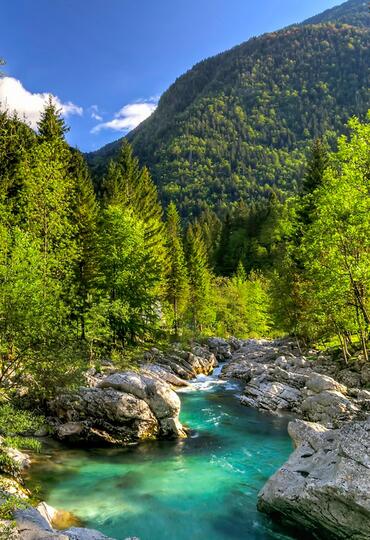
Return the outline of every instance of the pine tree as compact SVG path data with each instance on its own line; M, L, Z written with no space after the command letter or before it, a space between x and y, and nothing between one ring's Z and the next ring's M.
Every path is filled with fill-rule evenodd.
M99 305L92 309L90 319L92 319L88 333L94 337L89 339L97 340L96 335L100 333L102 343L111 348L119 348L134 342L139 337L143 339L155 331L159 317L156 291L157 275L151 266L147 264L147 252L145 244L143 223L130 209L126 209L119 205L110 205L103 210L101 217L98 244L99 265L100 271L98 281L101 294Z
M75 238L77 246L77 254L75 278L76 282L75 302L74 303L76 312L80 325L81 338L85 339L85 323L86 313L92 300L91 296L94 288L94 281L97 274L97 234L98 206L93 186L87 165L82 155L78 150L72 151L70 166L70 173L74 182L73 203L73 222L75 226Z
M318 138L313 141L310 155L303 180L302 190L303 194L313 193L322 184L325 171L327 169L329 161L328 149L325 142L322 138Z
M212 269L215 269L219 247L222 227L222 223L220 219L215 212L207 208L201 215L199 219L199 224L201 228L203 237L207 252L209 264Z
M42 113L39 121L37 125L38 129L39 139L40 142L48 141L52 141L54 139L64 140L65 135L69 130L64 121L61 114L61 110L59 110L53 101L52 96L49 96L48 102L44 109Z
M148 255L147 264L152 266L158 274L160 284L164 280L166 269L165 233L163 219L163 211L158 196L157 190L146 167L141 169L129 143L124 140L116 162L110 162L104 183L105 204L119 205L123 208L129 209L143 222L145 243Z
M189 226L187 230L186 241L189 282L190 287L189 310L191 325L195 332L201 332L210 327L214 321L214 312L212 302L212 275L209 269L206 250L199 226L195 224Z
M178 335L183 316L187 307L189 295L189 288L187 271L182 239L181 232L180 218L174 203L170 203L167 212L166 232L167 242L168 265L165 297L170 307L172 325L175 336Z
M311 223L313 219L313 214L316 207L315 192L323 183L325 172L328 166L328 150L324 141L320 137L313 142L310 155L303 180L301 202L301 207L298 213L299 226L298 227L298 233L302 235L302 229Z
M247 279L247 275L243 264L242 261L239 261L238 265L237 270L234 276L235 281L237 284L241 284L245 283Z
M44 135L40 136L40 142L36 145L24 156L17 169L17 177L21 184L22 188L19 194L17 207L18 221L26 232L39 243L44 267L43 271L45 291L45 302L49 302L47 295L51 294L60 299L61 305L61 313L70 315L74 299L75 289L74 277L77 258L77 247L76 238L77 228L73 218L73 201L75 184L70 172L71 153L60 131L58 136L54 136L49 139ZM43 132L46 125L59 125L62 120L57 110L48 104L40 122L40 127ZM50 114L54 110L55 118ZM51 282L55 291L51 293L52 287Z

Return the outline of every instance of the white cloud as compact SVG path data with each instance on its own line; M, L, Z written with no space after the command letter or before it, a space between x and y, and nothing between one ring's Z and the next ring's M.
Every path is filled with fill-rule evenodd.
M117 112L112 120L97 125L90 131L93 133L98 133L104 129L110 129L116 131L128 132L136 127L153 113L157 107L157 103L152 101L143 101L126 105Z
M98 106L96 105L92 105L90 109L91 109L91 118L98 121L102 121L103 119L104 118L100 115Z
M4 77L0 79L0 108L6 109L11 112L16 111L20 117L24 117L30 123L31 127L35 128L46 103L51 95L48 93L34 93L27 91L19 80L11 77ZM58 97L52 95L53 101L65 117L72 115L77 115L81 116L84 113L82 108L70 102L63 103Z

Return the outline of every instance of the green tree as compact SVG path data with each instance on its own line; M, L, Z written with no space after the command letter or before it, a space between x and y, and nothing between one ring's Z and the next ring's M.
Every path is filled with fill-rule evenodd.
M163 220L163 211L158 198L158 193L147 168L140 168L138 160L133 154L130 144L125 140L121 147L117 160L110 163L104 182L105 204L119 205L132 211L143 222L145 242L148 254L148 263L154 267L159 277L158 283L162 286L165 278L166 264L165 236Z
M306 274L305 295L311 299L310 303L311 309L309 315L316 322L314 330L310 329L312 335L323 334L325 325L338 335L342 343L344 356L347 357L346 340L354 331L358 334L363 350L364 357L368 359L367 347L369 338L370 318L369 306L370 296L370 205L369 187L370 169L370 115L368 121L362 124L355 118L349 122L350 138L343 137L338 140L338 152L332 155L330 165L325 173L323 185L316 191L317 207L315 218L304 237L302 244L302 257Z
M61 114L61 110L59 110L55 104L51 95L50 95L47 103L42 113L39 121L37 125L38 129L39 140L41 143L47 141L51 141L54 139L64 140L64 136L69 130Z
M212 289L212 275L208 263L208 259L206 249L202 237L200 227L196 224L188 226L186 238L186 248L190 289L189 306L189 318L192 329L197 333L201 332L212 326L215 315L213 306Z
M143 222L136 217L130 209L125 209L120 205L109 205L102 212L99 231L98 248L100 274L98 278L98 283L101 295L98 307L93 307L90 313L89 328L88 333L89 339L105 343L111 348L119 348L134 342L139 338L149 337L156 329L160 316L156 291L156 285L158 277L152 266L147 264L148 255L145 244L145 228Z
M167 242L167 251L168 255L166 289L165 297L170 307L170 318L175 336L179 335L179 330L188 304L189 294L189 287L187 269L182 239L180 218L174 203L170 203L167 212L166 232Z
M95 284L95 279L98 271L97 248L97 237L98 233L97 226L99 209L89 171L86 163L81 153L76 150L72 152L70 164L70 173L73 180L72 220L74 227L74 236L76 244L76 254L75 285L74 289L75 293L74 308L79 324L81 338L85 339L85 325L86 314L93 300Z
M314 218L314 214L316 207L316 202L315 193L321 186L323 184L325 173L329 163L329 157L327 145L320 137L313 142L305 173L303 180L302 187L300 206L297 217L298 217L298 240L303 233L305 227L311 223Z

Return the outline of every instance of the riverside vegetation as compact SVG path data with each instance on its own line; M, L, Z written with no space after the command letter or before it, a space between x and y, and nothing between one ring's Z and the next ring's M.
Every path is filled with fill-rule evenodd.
M81 152L69 147L64 137L68 129L51 99L45 108L36 133L15 115L3 109L0 114L0 458L2 502L0 518L9 519L15 508L23 505L27 489L13 485L28 458L20 450L40 451L37 437L52 429L60 438L123 443L148 437L185 435L178 421L180 401L172 389L182 380L214 369L213 352L194 344L213 336L247 338L292 336L300 350L331 347L331 363L349 371L356 366L365 373L369 362L370 300L370 115L366 116L368 14L359 0L352 0L334 13L342 18L339 25L328 13L324 18L249 42L228 54L230 73L238 63L236 92L214 93L226 80L215 76L208 97L204 92L171 128L162 112L169 103L184 101L178 86L195 76L192 71L164 96L156 114L126 140L103 152L104 163L89 155L92 174ZM308 83L315 95L298 100L294 87L301 86L302 74L282 96L278 79L269 94L264 87L272 72L264 55L278 44L279 54L295 48L296 39L303 43L308 62L314 50L333 67L337 50L343 51L341 66L347 67L348 87L337 70ZM247 382L245 404L278 411L286 396L282 380L273 377L290 377L272 365L262 369L250 364L240 378ZM310 396L289 390L291 409L295 413ZM197 67L195 73L217 69L224 63L220 56ZM155 344L166 352L155 350L145 366L138 367L137 357ZM240 103L240 93L254 102L253 114L247 118ZM90 405L97 408L105 406L100 423L91 417ZM253 68L242 63L241 51L250 51ZM357 394L348 411L367 401ZM126 422L118 435L114 422L123 418ZM113 365L123 373L103 376ZM239 70L250 73L248 80L238 78ZM78 390L90 376L90 389ZM302 116L306 104L316 109ZM45 417L55 416L46 429ZM320 434L320 450L327 437ZM234 156L231 163L225 162L225 155ZM196 199L208 200L208 204L197 204ZM276 382L283 393L276 396ZM299 126L297 116L306 119ZM153 181L146 162L154 173Z
M1 113L1 222L0 281L1 338L0 379L3 395L11 395L27 382L28 396L40 403L54 396L58 387L67 386L91 363L106 357L120 358L128 346L157 340L204 335L255 337L286 333L293 335L303 344L329 340L336 336L345 360L359 347L366 362L369 336L369 266L370 206L368 192L370 123L353 118L347 125L351 135L339 137L337 151L329 154L322 140L315 140L300 194L282 201L273 195L259 211L250 211L246 203L236 222L227 218L223 224L210 212L188 225L184 235L179 216L173 202L167 207L165 220L155 186L147 169L140 167L128 143L124 143L117 161L112 161L103 182L104 189L101 198L96 197L87 167L81 154L69 148L64 138L66 127L54 105L50 102L44 112L36 135L17 118ZM238 236L244 228L243 248L249 252L248 269L243 265ZM235 273L227 278L222 273L229 263L238 265Z

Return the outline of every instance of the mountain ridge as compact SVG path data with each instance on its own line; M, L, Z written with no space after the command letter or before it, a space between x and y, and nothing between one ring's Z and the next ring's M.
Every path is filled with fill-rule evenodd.
M176 80L162 96L154 114L127 135L141 161L149 166L165 203L172 199L176 201L185 215L195 215L208 206L218 209L242 198L252 199L267 195L272 189L284 192L297 190L296 176L300 174L302 161L308 141L326 131L332 131L333 138L345 121L354 114L363 115L369 106L367 91L369 87L369 27L363 24L368 15L361 0L350 0L315 17L315 25L311 25L312 18L300 24L253 38L223 53L202 61ZM87 156L91 164L101 171L109 158L114 157L119 145L120 139ZM333 21L333 16L340 16L342 21L346 12L362 21L358 27Z

